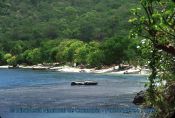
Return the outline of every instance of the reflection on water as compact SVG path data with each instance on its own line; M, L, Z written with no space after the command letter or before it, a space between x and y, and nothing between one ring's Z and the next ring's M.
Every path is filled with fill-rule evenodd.
M144 89L144 82L146 82L146 77L141 76L117 75L103 75L97 74L75 73L64 73L44 71L20 70L16 70L0 69L0 102L1 112L8 111L4 115L8 118L27 118L32 115L32 118L54 118L58 117L63 118L77 118L81 117L86 118L93 118L97 117L104 118L115 118L113 117L120 118L134 118L140 115L135 113L129 113L130 115L126 113L122 114L118 113L106 113L108 114L100 113L87 114L79 113L56 113L48 114L42 113L32 114L26 113L28 114L22 113L18 114L18 113L13 114L8 112L10 108L46 108L50 109L57 108L73 108L75 107L80 108L84 107L101 108L138 108L132 104L132 101L135 93L143 89ZM98 82L98 86L70 86L71 81L75 81L78 80L94 80Z

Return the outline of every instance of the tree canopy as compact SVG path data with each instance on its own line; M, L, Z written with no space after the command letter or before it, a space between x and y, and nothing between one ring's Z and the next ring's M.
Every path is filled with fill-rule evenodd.
M174 103L175 99L171 100L167 97L169 94L172 98L173 94L166 91L166 94L165 91L174 83L175 75L174 67L175 65L175 11L175 3L171 0L140 0L140 7L135 8L131 10L133 14L133 16L129 21L136 27L131 30L131 35L130 33L131 38L140 39L141 41L139 48L140 47L142 48L142 52L147 56L146 58L148 61L149 66L152 71L152 73L149 78L150 83L149 84L149 90L148 88L149 97L148 99L156 110L157 110L157 115L156 113L155 117L164 117L168 118L172 116L172 113L174 113ZM161 86L157 87L155 83L159 83ZM166 81L167 84L163 84L163 81Z
M128 22L129 15L129 9L136 4L136 0L128 0L128 2L124 2L123 0L77 0L27 0L23 1L15 0L1 0L0 3L1 14L0 17L0 45L1 53L2 57L7 54L11 54L13 58L17 64L34 64L46 62L74 63L83 64L92 67L103 65L108 65L121 63L123 59L123 61L128 61L133 55L128 56L129 52L134 52L135 48L130 45L134 44L128 40L128 32L131 26ZM11 64L2 58L0 64ZM126 48L131 47L133 48Z

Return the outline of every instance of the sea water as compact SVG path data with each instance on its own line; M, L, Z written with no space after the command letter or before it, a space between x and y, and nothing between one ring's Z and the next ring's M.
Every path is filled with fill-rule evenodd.
M145 90L144 85L147 80L147 76L129 75L121 75L99 74L77 73L65 73L49 71L35 71L28 69L0 69L0 116L3 118L67 118L97 118L95 117L104 118L137 118L141 117L143 110L133 104L132 101L135 94L141 90ZM84 80L92 80L98 82L98 86L72 86L69 84L73 81L82 81Z

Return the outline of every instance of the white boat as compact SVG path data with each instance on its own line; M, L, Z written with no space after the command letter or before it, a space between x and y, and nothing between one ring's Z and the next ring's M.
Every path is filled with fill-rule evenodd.
M131 71L125 71L124 74L140 74L141 70L133 70Z

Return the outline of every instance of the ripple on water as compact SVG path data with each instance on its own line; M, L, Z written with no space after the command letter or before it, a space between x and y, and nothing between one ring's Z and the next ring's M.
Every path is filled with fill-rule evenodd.
M5 109L6 108L18 107L45 108L49 108L72 107L90 107L109 108L113 107L118 108L138 108L132 104L132 100L135 92L137 92L144 89L144 82L146 81L146 77L142 76L128 76L122 75L124 76L94 74L78 73L64 73L43 71L21 70L16 70L0 69L0 107ZM30 113L28 114L16 114L6 113L4 118L25 118L30 118L32 114L32 118L59 118L57 117L64 118L97 118L95 117L106 118L135 118L140 114L134 113L129 113L129 115L126 113L122 114L118 113L109 113L105 114L103 113L91 114L75 113L43 114L43 113L35 115ZM93 80L98 82L98 86L70 86L71 81L75 81L78 80Z

